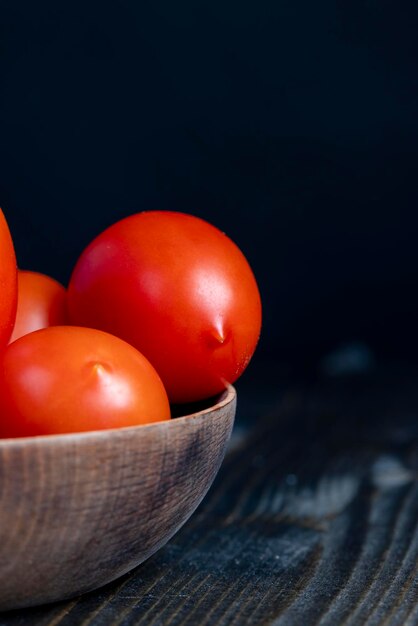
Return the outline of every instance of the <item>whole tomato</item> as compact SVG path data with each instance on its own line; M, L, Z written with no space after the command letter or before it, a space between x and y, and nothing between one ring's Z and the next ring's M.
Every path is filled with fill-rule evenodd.
M7 344L10 337L15 319L17 298L17 273L15 253L12 240L8 226L2 210L0 208L0 350Z
M173 403L190 402L214 395L239 377L249 362L258 341L261 324L261 303L256 281L248 263L238 247L224 234L208 223L194 216L175 212L153 211L136 214L119 221L99 235L83 252L74 269L68 289L68 310L71 323L105 330L122 338L142 352L157 370Z
M130 345L116 337L93 329L57 325L25 335L9 345L0 357L0 437L15 437L98 430L138 425L170 419L170 410L167 396L160 378L145 357Z
M24 335L29 333L49 326L64 325L66 322L66 290L60 283L46 275L40 273L28 271L18 270L18 302L15 322L10 342L14 341Z

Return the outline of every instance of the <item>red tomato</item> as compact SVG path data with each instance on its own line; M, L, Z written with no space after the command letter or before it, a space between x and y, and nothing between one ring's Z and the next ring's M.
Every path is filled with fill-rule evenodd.
M96 430L138 425L170 419L170 410L166 393L159 377L146 358L130 345L111 335L96 330L66 326L55 326L31 333L10 344L0 358L0 437L15 437Z
M176 212L155 211L140 213L123 219L100 234L83 252L74 270L68 290L69 314L71 323L98 328L119 336L140 350L152 363L160 375L172 402L183 403L211 396L223 389L226 382L234 382L246 367L255 349L259 337L261 322L261 303L256 281L246 259L235 244L215 227L196 217Z
M18 303L15 323L10 342L14 341L24 335L29 333L49 326L64 325L66 322L66 290L62 285L53 279L43 274L29 271L18 270Z
M2 210L0 208L0 348L3 348L7 343L13 328L16 313L17 293L17 273L15 253L9 229Z

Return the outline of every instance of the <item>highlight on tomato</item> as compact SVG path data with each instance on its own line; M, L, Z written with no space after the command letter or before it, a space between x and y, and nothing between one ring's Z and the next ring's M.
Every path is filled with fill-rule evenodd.
M132 215L107 228L82 253L73 271L68 290L68 310L70 322L107 331L127 341L143 353L157 370L173 403L189 402L209 397L219 392L239 377L249 363L257 344L261 326L261 301L256 281L247 260L237 246L222 232L202 219L184 213L165 211L151 211Z
M13 329L15 319L17 302L17 274L16 259L12 240L10 232L4 215L0 207L0 349L2 349L8 342Z
M56 280L44 274L32 271L18 270L18 293L16 318L10 342L14 341L24 335L46 327L66 324L67 319L66 310L66 289Z
M170 419L170 409L166 392L158 375L146 358L132 346L114 336L97 330L67 326L56 326L32 332L9 344L0 356L0 437L6 438L88 431L142 425Z

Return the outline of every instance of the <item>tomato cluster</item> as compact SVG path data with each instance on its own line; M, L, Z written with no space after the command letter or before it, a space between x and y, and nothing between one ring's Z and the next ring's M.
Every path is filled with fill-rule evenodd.
M261 302L255 278L243 254L227 236L202 219L183 213L164 211L142 212L123 219L108 228L89 244L77 261L67 289L46 275L17 270L12 240L3 214L0 209L0 438L103 429L149 423L170 418L170 403L186 403L214 396L242 374L255 350L261 328Z

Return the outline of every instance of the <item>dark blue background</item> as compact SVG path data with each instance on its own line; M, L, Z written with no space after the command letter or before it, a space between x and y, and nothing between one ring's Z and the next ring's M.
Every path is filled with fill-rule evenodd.
M173 209L194 212L221 227L240 245L253 266L261 287L265 310L264 336L259 351L289 362L309 362L342 341L364 340L379 354L414 358L417 347L418 263L414 217L418 204L418 22L413 3L402 0L276 0L257 2L130 0L83 2L0 0L0 200L14 235L20 266L46 272L65 282L80 251L99 230L126 214L143 209Z

